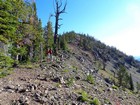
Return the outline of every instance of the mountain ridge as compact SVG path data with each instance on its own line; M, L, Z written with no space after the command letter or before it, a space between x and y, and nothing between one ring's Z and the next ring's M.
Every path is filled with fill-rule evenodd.
M119 69L119 65L123 65L127 70L130 74L135 75L134 78L135 83L140 81L139 73L140 71L140 62L133 57L134 56L129 56L124 53L121 51L120 51L114 47L111 47L106 45L100 41L95 39L94 37L88 35L76 33L74 31L68 32L67 32L62 35L63 37L64 35L65 39L68 43L72 43L77 46L86 51L90 51L93 55L94 59L100 62L102 66L102 69L106 69L108 70L109 68L109 71L113 71L113 72Z

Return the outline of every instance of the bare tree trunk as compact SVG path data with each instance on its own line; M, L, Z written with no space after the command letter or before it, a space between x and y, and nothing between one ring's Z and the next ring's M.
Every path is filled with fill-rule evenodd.
M34 45L30 46L29 58L31 62L33 59L33 46Z
M17 62L19 59L19 55L21 54L17 53L16 58ZM18 50L20 47L17 43L16 46Z
M60 18L60 14L66 13L65 12L65 8L66 10L67 1L65 4L63 8L61 10L62 5L62 1L60 0L55 0L56 9L55 12L55 26L54 39L54 51L55 55L57 52L56 48L57 50L57 46L58 42L57 44L57 39L58 35L57 37L58 33L58 29L59 29L61 25L59 24L59 20L63 20Z
M16 55L16 59L18 62L19 58L19 54Z
M58 21L59 15L56 14L55 23L55 27L54 40L54 44L57 44L57 40L58 28Z

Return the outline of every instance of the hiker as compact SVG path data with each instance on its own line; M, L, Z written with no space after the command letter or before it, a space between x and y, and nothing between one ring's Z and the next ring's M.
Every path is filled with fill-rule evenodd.
M53 51L52 53L52 48L48 48L47 51L47 61L53 61L53 55L52 57Z

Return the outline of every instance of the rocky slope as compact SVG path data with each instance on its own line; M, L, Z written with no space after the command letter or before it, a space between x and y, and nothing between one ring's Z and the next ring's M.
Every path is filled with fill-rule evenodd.
M15 68L14 72L6 77L0 79L0 104L3 105L90 105L88 104L97 105L140 105L140 96L139 94L135 94L128 90L124 90L115 86L108 81L105 81L104 75L103 75L98 71L100 71L95 61L95 59L91 53L83 50L76 46L71 44L70 46L69 44L69 52L61 52L60 51L59 56L55 57L56 58L54 62L49 63L47 62L43 62L39 67L38 64L34 64L33 67L29 68L20 68L22 67ZM97 101L99 100L100 102Z
M118 50L117 48L108 46L103 43L100 41L91 36L83 34L76 33L73 31L65 33L63 35L67 42L73 44L75 46L80 47L78 48L85 50L83 51L87 51L91 52L93 57L94 57L95 61L99 63L100 65L100 67L97 67L103 69L113 74L117 74L118 70L120 69L120 65L123 65L126 69L129 74L131 74L135 85L138 81L140 84L140 61L136 60L135 60L133 56L129 56L124 53L123 52Z

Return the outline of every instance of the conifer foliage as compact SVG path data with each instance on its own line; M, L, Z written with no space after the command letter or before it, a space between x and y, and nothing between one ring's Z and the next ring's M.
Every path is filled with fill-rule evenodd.
M47 47L53 47L53 30L51 21L49 20L47 24L47 26L45 26L44 31L44 35L46 46Z
M8 43L11 39L12 38L15 31L17 22L16 19L15 15L12 14L14 9L13 4L12 6L12 1L10 0L0 0L0 41L4 43Z
M36 4L35 2L20 0L0 0L0 51L0 68L1 68L5 67L1 65L10 65L6 63L28 62L36 61L40 60L41 56L40 57L41 50L41 46L44 41L43 36L43 32L41 20L38 18L37 13ZM12 62L7 62L10 60L8 59L12 59L9 61L14 61Z

